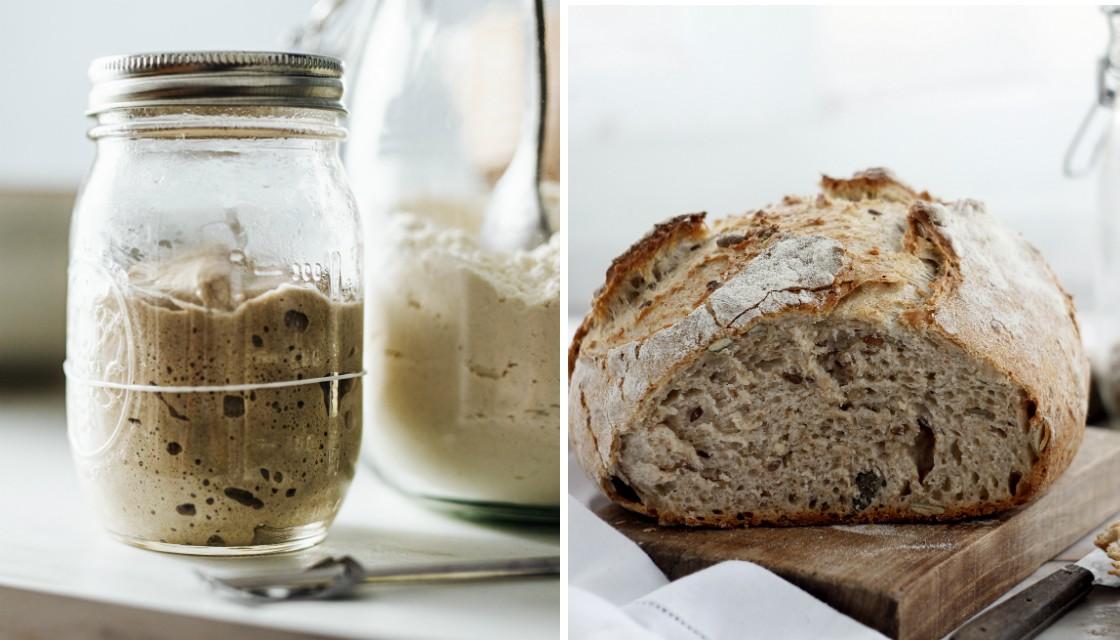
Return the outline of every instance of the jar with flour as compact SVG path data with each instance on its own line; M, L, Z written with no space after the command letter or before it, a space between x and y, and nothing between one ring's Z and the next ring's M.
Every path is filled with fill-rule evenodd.
M357 74L350 102L352 135L344 156L367 227L368 253L366 423L363 457L388 483L426 502L482 517L554 521L559 518L561 437L559 413L561 368L557 156L545 152L538 167L540 197L551 233L539 246L511 251L495 250L481 242L483 216L525 130L524 105L547 87L542 71L548 33L533 30L543 24L542 1L494 0L484 2L383 0L355 8L361 41L346 48ZM541 132L555 134L555 110L543 124ZM545 149L557 148L550 134Z

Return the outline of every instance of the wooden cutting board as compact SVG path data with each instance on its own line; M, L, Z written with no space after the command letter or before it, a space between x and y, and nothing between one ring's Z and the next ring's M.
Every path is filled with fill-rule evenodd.
M718 530L663 527L611 504L598 514L639 545L672 580L728 559L748 560L768 568L841 611L891 637L906 640L935 639L951 631L1120 509L1120 432L1089 427L1079 453L1069 469L1044 496L1023 508L996 516L951 524L831 526Z

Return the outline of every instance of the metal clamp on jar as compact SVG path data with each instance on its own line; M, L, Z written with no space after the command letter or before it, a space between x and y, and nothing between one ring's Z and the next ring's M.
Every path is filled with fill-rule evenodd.
M1098 170L1098 244L1091 253L1093 260L1093 298L1081 319L1092 362L1093 377L1104 408L1110 416L1120 416L1120 253L1117 249L1120 244L1120 182L1115 177L1120 174L1120 145L1117 140L1115 103L1120 80L1120 6L1102 6L1101 10L1107 20L1109 31L1109 41L1105 52L1098 61L1096 76L1097 95L1080 124L1063 158L1063 173L1069 178L1082 178Z

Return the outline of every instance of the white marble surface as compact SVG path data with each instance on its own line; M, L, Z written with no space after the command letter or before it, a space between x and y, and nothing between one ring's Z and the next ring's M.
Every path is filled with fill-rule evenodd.
M0 398L0 586L198 617L203 635L206 620L234 622L325 636L365 638L557 638L560 630L560 587L558 579L522 579L498 583L386 589L367 592L359 599L330 602L300 602L251 607L217 598L194 576L193 569L229 570L310 564L326 555L350 554L368 565L454 558L485 558L556 554L559 549L559 529L485 526L429 511L380 485L371 474L361 471L326 542L312 550L264 559L196 559L148 552L123 545L104 535L80 499L67 448L62 397L57 395Z

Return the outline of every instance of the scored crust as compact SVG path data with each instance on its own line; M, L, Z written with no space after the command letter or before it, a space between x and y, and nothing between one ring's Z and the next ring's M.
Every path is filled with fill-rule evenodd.
M700 240L708 233L704 224L705 212L680 215L658 224L652 230L620 256L614 259L607 271L606 282L594 295L591 311L576 332L569 350L568 367L569 378L574 369L581 341L591 327L593 319L610 317L608 302L617 298L617 293L630 273L645 271L646 267L659 253L662 247L675 245L687 240Z
M573 449L584 468L614 502L667 523L737 526L745 524L805 524L838 520L815 512L770 514L747 522L731 517L699 520L686 513L657 511L642 503L618 470L621 436L642 428L647 402L667 379L700 357L714 342L739 338L758 321L796 312L825 318L839 308L859 306L863 314L884 323L896 321L951 342L973 358L986 363L1024 391L1024 409L1040 453L1017 494L1006 500L951 505L941 514L922 514L875 507L844 521L947 520L995 512L1029 501L1052 483L1069 464L1082 438L1088 391L1088 369L1071 301L1036 250L1019 237L1002 230L975 200L940 201L901 182L885 169L868 169L848 179L821 178L822 193L812 197L787 196L781 203L706 225L704 213L679 216L661 224L614 261L569 349L569 427ZM899 247L889 246L899 232Z

